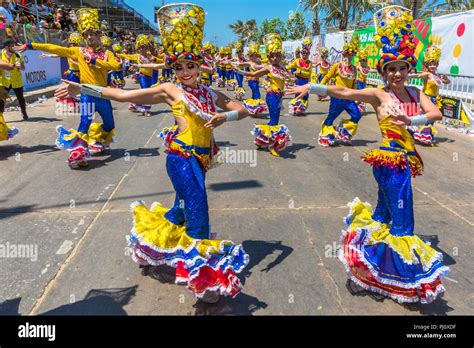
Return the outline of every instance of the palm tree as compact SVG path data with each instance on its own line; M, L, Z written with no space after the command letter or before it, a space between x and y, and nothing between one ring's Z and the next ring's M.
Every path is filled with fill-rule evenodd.
M357 18L361 19L363 15L369 11L372 11L374 7L368 0L327 0L324 1L327 12L324 19L326 24L331 25L329 24L337 25L340 30L346 30L349 24L350 23L354 23Z
M326 5L326 1L320 0L302 0L301 3L303 6L304 11L306 11L311 10L312 12L312 34L313 36L321 34L320 33L320 28L321 30L320 22L320 18L319 14L324 11Z
M425 17L431 14L433 9L436 5L438 1L436 0L396 0L395 2L396 4L412 10L413 17L414 19L419 18Z
M244 22L241 20L237 20L237 22L233 24L228 25L238 37L239 41L243 41L243 42L247 43L250 41L255 39L257 35L258 29L257 23L255 19L251 19Z
M237 22L233 24L229 24L229 28L241 39L245 30L245 25L241 20L237 20Z

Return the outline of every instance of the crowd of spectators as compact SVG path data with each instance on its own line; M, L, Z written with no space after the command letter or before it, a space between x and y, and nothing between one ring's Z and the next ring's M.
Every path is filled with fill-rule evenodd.
M26 33L36 33L39 35L44 33L46 29L48 33L55 32L64 40L67 38L69 33L77 30L77 24L74 9L66 5L57 3L51 0L10 0L0 0L0 39L10 38L16 41L26 41L27 38L20 37L26 28ZM136 34L132 31L121 28L109 27L106 21L102 21L101 28L104 34L110 36L113 42L120 42L124 48L126 52L133 52L136 38Z

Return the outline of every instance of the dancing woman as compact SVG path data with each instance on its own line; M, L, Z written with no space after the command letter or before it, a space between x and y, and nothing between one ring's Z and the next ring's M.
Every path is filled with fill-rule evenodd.
M70 58L67 58L68 65L68 69L64 73L65 78L69 81L76 82L80 82L80 71L76 61ZM83 41L82 35L78 32L74 32L69 35L68 40L68 47L80 47ZM76 97L71 97L69 98L61 99L57 99L56 102L61 103L67 106L76 107L79 102ZM41 59L48 58L60 58L60 56L55 54L46 54L42 53L40 56Z
M417 89L405 86L409 71L416 64L412 31L413 25L410 10L397 6L388 6L375 13L374 17L377 28L383 27L384 35L375 37L384 52L377 65L378 70L388 84L383 89L371 88L359 90L338 86L326 86L313 84L291 88L286 93L305 93L309 92L349 100L358 100L371 104L375 110L382 136L381 147L365 154L362 159L373 166L373 173L378 185L378 199L375 211L372 211L370 204L361 202L357 197L350 205L350 213L346 218L347 230L343 231L342 238L343 249L339 250L339 257L344 265L350 279L363 288L391 298L399 302L414 302L429 303L434 300L445 290L440 280L450 269L442 264L442 254L432 248L414 234L414 215L411 177L421 175L423 163L415 148L414 141L405 127L411 125L421 125L427 122L441 119L441 113L425 94ZM406 43L401 48L400 42Z
M331 96L328 115L322 124L321 130L318 137L318 141L319 145L326 147L335 145L339 142L350 144L353 136L356 134L358 123L362 115L359 110L355 102L351 100L346 100ZM333 64L327 75L322 79L321 84L329 84L331 79L335 78L335 85L355 89L357 72L356 67L352 64L352 60L358 49L359 39L359 35L354 35L349 42L344 44L343 51L343 61ZM344 110L349 114L350 118L341 121L338 127L334 127L333 124L336 119Z
M310 81L312 73L313 66L311 60L309 59L312 42L311 38L305 38L302 43L302 47L300 51L301 58L297 58L289 65L286 68L292 72L297 78L296 85L305 85ZM302 98L296 98L297 96L289 102L289 114L297 116L304 114L308 106L308 94Z
M282 64L283 59L282 50L282 42L280 36L275 33L265 35L264 40L268 59L270 64L267 64L259 70L251 72L240 70L239 73L247 77L256 78L267 76L270 78L270 87L267 89L266 100L270 115L270 122L266 125L256 125L251 133L255 136L255 144L260 148L267 148L273 156L279 156L279 154L287 145L291 139L288 128L283 124L279 124L280 115L285 82L289 81L293 82L294 79Z
M317 82L320 83L327 74L329 71L331 66L329 61L328 59L329 55L329 51L328 48L322 47L320 50L320 60L315 65L316 70L319 66L318 76L317 77ZM324 100L325 97L321 96L317 96L319 101Z
M212 165L218 150L212 136L212 130L225 122L239 120L249 115L246 109L219 92L215 92L206 86L198 83L199 70L202 63L201 46L204 22L204 9L192 4L172 4L160 8L158 14L167 66L173 69L181 84L164 83L152 88L127 91L116 89L70 83L56 92L59 96L82 92L121 102L130 102L146 104L154 104L163 103L169 105L177 123L173 130L164 131L168 147L166 168L176 193L175 205L169 210L156 202L149 210L142 201L132 204L134 226L128 240L133 259L141 265L160 265L165 264L176 268L176 282L186 284L188 289L199 298L209 302L216 302L219 294L234 296L238 294L242 286L235 274L242 271L248 262L248 256L241 246L227 240L210 240L208 203L205 185L205 173ZM194 31L194 36L179 36L178 32ZM226 112L216 113L217 106Z
M449 84L450 82L449 78L445 75L436 73L437 71L441 55L441 49L436 45L430 45L425 52L424 64L426 71L416 74L411 74L410 77L415 78L420 78L424 81L423 91L440 110L442 106L442 99L439 93L439 87L443 84ZM434 127L434 123L428 123L417 127L411 127L410 131L413 133L414 139L425 145L433 146L435 136L437 132Z
M81 119L78 129L65 130L62 126L57 126L58 137L55 142L58 147L69 151L68 163L71 169L88 165L87 159L93 154L99 154L108 149L115 132L115 126L112 107L110 101L81 93L80 101ZM51 44L35 43L28 43L14 48L18 53L29 49L34 49L56 54L60 56L70 58L76 62L80 71L80 83L87 83L107 87L107 72L119 69L119 65L112 52L102 49L100 40L99 19L98 9L83 8L76 11L79 30L86 42L87 47L64 47ZM94 111L102 117L102 123L92 123Z
M19 129L13 126L9 126L4 119L3 112L0 112L0 141L8 140L14 137L19 133ZM15 65L0 60L0 73L3 78L4 71L12 71L15 67ZM9 98L9 94L7 90L4 86L0 86L0 101L4 102Z
M264 113L268 109L266 103L261 97L259 86L259 78L255 77L247 77L248 84L251 90L252 94L251 98L244 100L244 105L251 115ZM263 68L262 62L261 61L260 46L257 42L253 42L249 44L248 51L249 61L247 62L239 63L240 68L248 68L248 71L253 72L257 71Z
M133 61L139 64L144 64L155 63L158 59L158 57L152 56L150 52L150 47L153 43L150 41L150 37L144 34L137 35L135 47L137 53L131 54L118 53L117 56L122 59L128 59L129 61ZM140 68L138 77L140 86L142 88L150 88L153 84L153 70L148 68ZM129 105L129 110L139 112L141 112L143 116L150 116L151 105L145 104L135 104L133 103Z

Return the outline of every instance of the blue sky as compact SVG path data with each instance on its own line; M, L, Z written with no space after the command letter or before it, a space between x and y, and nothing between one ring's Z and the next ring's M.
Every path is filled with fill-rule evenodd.
M234 23L238 20L255 19L259 25L265 19L270 19L278 17L285 23L291 11L295 11L298 6L298 0L199 0L181 1L183 2L191 2L203 7L207 13L205 27L205 41L215 41L219 46L224 45L237 39L228 25ZM154 7L161 5L161 0L124 0L128 5L134 8L152 22L154 21ZM167 4L180 1L165 0L165 4ZM308 25L310 20L310 14L306 15Z

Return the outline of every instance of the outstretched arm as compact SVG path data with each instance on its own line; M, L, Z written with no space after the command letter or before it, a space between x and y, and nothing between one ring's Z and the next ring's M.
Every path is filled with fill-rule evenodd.
M215 113L211 120L210 119L204 126L212 129L228 121L237 121L249 116L249 112L240 104L234 101L221 92L215 91L217 96L216 105L220 108L226 112L220 113Z
M14 51L20 53L26 51L27 49L31 49L38 50L58 55L58 56L71 58L77 61L77 57L79 52L79 47L65 47L57 45L50 44L32 43L25 43L24 45L12 47Z
M322 95L326 95L340 99L344 99L355 100L376 105L379 99L377 94L379 89L375 88L368 88L360 90L337 86L328 86L320 84L310 83L305 85L299 86L294 86L285 90L285 94L300 94L296 99L300 99L309 93L314 94Z
M428 79L430 75L430 73L428 72L422 72L420 73L415 73L409 74L409 77L412 78L420 78L424 80Z
M75 83L67 80L62 80L65 84L56 90L55 96L59 98L64 98L70 96L74 96L80 93L92 95L105 99L123 102L129 102L139 104L152 104L167 103L169 106L175 104L178 100L178 96L179 92L176 86L170 83L164 83L152 88L132 90L124 90L117 88L106 88L95 86Z
M141 68L156 70L166 69L166 65L163 63L156 64L150 63L152 64L132 64L132 66L142 69Z
M269 67L264 67L261 69L253 72L240 70L238 71L237 72L242 75L248 77L253 77L258 78L266 75L271 71L267 68Z

